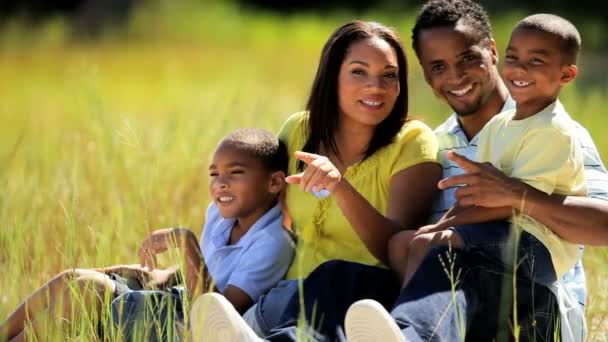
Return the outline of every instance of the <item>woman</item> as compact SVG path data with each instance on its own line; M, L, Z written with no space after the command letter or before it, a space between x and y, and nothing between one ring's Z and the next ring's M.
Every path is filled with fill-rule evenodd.
M437 145L433 132L421 122L407 119L408 99L407 62L402 44L394 31L378 23L353 21L343 25L332 34L323 48L320 62L305 111L291 116L283 126L279 135L294 158L290 159L288 183L294 184L287 189L286 203L291 216L293 230L297 237L296 256L286 279L244 314L244 318L258 335L264 336L277 324L285 306L297 289L298 282L324 261L339 259L380 266L387 263L387 242L392 235L404 229L414 229L423 224L437 190L436 185L441 176L441 167L436 163ZM248 339L242 333L242 320L220 295L206 294L195 303L191 317L194 335L211 341L231 333L234 340ZM223 328L226 320L233 323L232 330Z

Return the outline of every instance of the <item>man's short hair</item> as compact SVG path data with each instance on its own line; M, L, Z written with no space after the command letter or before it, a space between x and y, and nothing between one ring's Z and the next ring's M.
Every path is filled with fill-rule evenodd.
M271 172L280 171L287 173L288 161L288 155L286 147L274 134L267 130L259 128L241 128L230 133L222 140L220 144L226 143L230 143L261 161L265 168Z
M518 22L513 30L522 29L535 30L553 35L559 38L560 42L561 42L559 50L564 58L564 63L569 64L576 64L579 53L581 49L581 38L579 33L575 26L569 21L559 16L552 14L535 14L527 17Z
M418 40L421 30L439 27L453 27L460 24L470 27L471 31L478 35L479 41L492 39L492 31L490 21L487 13L482 6L470 0L430 0L422 7L418 13L415 24L412 30L412 45L417 54L419 54L418 47Z

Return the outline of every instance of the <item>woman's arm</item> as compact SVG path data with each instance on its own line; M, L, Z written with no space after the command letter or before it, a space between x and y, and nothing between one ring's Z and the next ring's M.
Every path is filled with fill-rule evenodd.
M425 223L434 198L437 193L436 185L440 178L442 173L441 167L435 163L428 162L415 165L398 172L391 178L387 211L386 217L379 212L344 179L338 186L334 194L336 202L355 231L373 255L385 264L388 262L388 240L397 232L406 229L416 229Z
M348 181L342 178L340 173L327 157L301 152L296 152L296 157L306 163L307 167L303 173L287 177L287 183L298 184L305 191L324 188L333 193L337 204L348 221L371 253L383 263L388 263L388 254L387 247L389 238L397 232L404 229L417 229L426 219L433 200L438 191L436 185L442 174L441 165L431 162L420 163L397 172L391 177L387 210L386 215L377 211Z

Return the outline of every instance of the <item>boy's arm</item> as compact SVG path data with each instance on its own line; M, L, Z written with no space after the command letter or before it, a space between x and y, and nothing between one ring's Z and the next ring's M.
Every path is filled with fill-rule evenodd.
M254 303L251 297L244 291L238 287L232 285L228 285L222 294L234 307L241 315L247 311Z
M473 206L465 207L457 205L448 211L444 217L438 223L425 226L417 230L416 234L421 234L442 231L448 228L468 224L473 224L507 219L511 217L513 213L512 207L500 207L492 208L477 206Z
M228 280L227 285L222 292L225 297L231 302L238 311L242 313L248 309L259 297L277 284L284 277L293 258L294 252L290 235L284 228L276 229L276 227L270 226L265 229L267 234L256 239L241 256L236 268L232 272Z
M467 173L440 181L440 188L446 188L458 185L465 185L457 190L455 194L458 201L466 205L475 205L488 207L495 206L509 206L515 210L527 215L545 225L568 242L581 244L596 245L608 245L608 201L597 198L559 195L555 194L549 195L534 188L517 179L509 177L491 165L472 161L465 157L454 153L450 158L462 168ZM608 184L608 175L602 173L604 181L597 182Z
M181 230L177 233L180 237L177 241L180 243L174 247L178 248L182 253L182 259L184 263L184 282L191 300L193 300L208 289L209 286L207 274L199 243L196 236L191 230L182 228L176 228Z
M462 168L468 170L466 174L455 176L442 181L442 187L449 187L457 185L465 185L457 190L455 194L458 201L463 204L489 207L496 206L509 206L513 209L529 216L548 227L562 238L572 243L591 245L608 245L608 201L594 198L571 196L566 196L554 194L550 195L537 190L521 181L507 176L493 166L472 161L463 156L455 155L452 160Z
M184 263L184 268L183 273L185 285L192 299L205 291L207 285L204 269L204 263L197 238L191 230L183 228L168 228L155 231L143 242L139 252L142 265L147 266L152 269L156 267L155 256L165 251L170 248L177 248L181 253L181 259Z

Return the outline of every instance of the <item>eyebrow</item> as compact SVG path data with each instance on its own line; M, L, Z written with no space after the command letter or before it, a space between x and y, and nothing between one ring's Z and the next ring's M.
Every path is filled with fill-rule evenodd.
M240 162L231 162L227 164L224 166L230 168L233 167L247 167L247 164ZM214 164L211 164L209 167L210 171L211 169L215 169L218 167Z
M532 49L528 51L529 53L538 54L545 56L550 56L550 53L545 49ZM510 47L507 47L506 51L517 51L517 49L513 47L509 46Z
M350 64L360 64L365 66L367 67L371 66L367 62L358 60L354 60L349 63ZM385 69L398 69L398 66L392 65L393 64L389 64L385 66Z
M461 57L464 55L469 54L474 52L475 51L469 48L457 54L456 57L460 58ZM427 64L435 65L433 64L437 64L444 63L444 59L438 59L434 60L432 60Z

